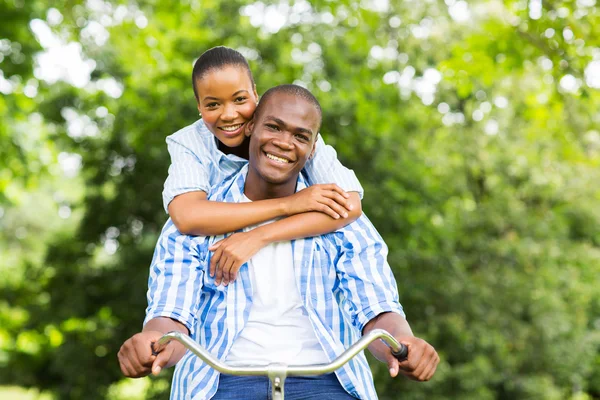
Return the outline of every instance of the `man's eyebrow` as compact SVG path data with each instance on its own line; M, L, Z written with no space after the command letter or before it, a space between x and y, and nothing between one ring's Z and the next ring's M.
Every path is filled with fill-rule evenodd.
M271 120L282 126L287 126L285 122L279 118L274 116L267 116L266 115L265 120ZM299 132L305 133L309 135L313 135L313 132L309 129L301 127L296 127L294 131Z
M241 90L239 90L232 94L234 95L230 96L233 97L241 93L249 93L247 90L243 89ZM207 96L203 98L203 101L210 100L218 100L220 99L215 97L209 96Z

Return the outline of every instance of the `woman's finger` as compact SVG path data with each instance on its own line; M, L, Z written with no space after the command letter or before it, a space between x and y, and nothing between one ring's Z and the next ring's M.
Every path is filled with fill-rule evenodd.
M224 262L223 267L223 285L227 285L232 281L231 276L231 270L233 266L235 260L231 257L227 257L229 258Z
M337 193L341 195L341 196L345 198L349 198L349 194L344 190L336 184L328 184L326 189Z
M342 217L344 218L348 217L347 210L334 201L330 199L324 198L320 203L324 205L337 215Z
M213 252L220 247L224 240L220 240L220 241L214 243L210 246L209 246L208 250Z
M331 218L338 219L340 218L340 215L333 210L329 205L322 203L320 203L319 207L315 210L325 214L331 217Z
M218 265L221 258L223 252L221 247L219 247L213 254L211 258L210 267L210 271L209 269L210 276L214 277L217 272Z

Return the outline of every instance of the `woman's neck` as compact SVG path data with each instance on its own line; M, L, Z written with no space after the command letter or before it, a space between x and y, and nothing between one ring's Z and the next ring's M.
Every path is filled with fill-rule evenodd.
M217 141L217 145L219 150L226 154L232 154L247 160L249 159L249 139L247 136L239 146L235 147L228 147L218 140Z

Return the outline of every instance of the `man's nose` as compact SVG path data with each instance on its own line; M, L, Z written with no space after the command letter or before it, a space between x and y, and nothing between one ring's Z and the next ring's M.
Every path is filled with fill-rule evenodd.
M283 133L283 134L278 136L277 138L273 140L273 144L274 144L282 149L287 150L291 150L293 147L291 136L291 135L287 133Z

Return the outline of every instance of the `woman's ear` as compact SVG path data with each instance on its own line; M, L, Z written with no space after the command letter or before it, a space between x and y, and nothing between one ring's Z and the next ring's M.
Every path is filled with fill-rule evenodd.
M256 88L256 84L254 84L253 91L254 96L255 96L256 102L258 105L259 100L259 96L258 96Z

